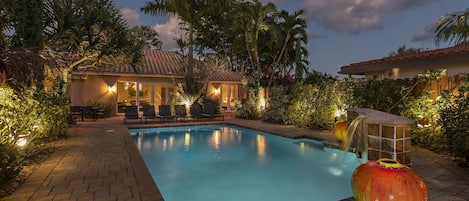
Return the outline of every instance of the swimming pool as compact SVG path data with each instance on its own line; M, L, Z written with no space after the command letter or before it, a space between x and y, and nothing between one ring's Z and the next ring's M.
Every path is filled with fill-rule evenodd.
M152 176L166 201L260 201L264 200L275 201L300 201L307 200L336 201L352 196L350 181L353 171L359 164L357 157L353 154L322 146L321 142L305 139L290 139L244 128L228 125L211 125L209 126L198 126L144 129L133 129L129 130Z

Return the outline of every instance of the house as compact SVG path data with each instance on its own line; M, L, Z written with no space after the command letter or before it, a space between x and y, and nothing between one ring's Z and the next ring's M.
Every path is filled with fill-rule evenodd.
M339 74L364 76L365 78L369 78L373 77L377 79L410 79L415 78L429 71L433 71L442 70L445 74L437 82L431 83L431 88L436 90L438 92L442 90L454 90L460 81L460 77L462 74L469 73L469 45L460 45L462 46L457 46L432 50L417 53L402 55L388 57L355 63L340 67Z
M123 113L124 105L135 105L140 106L144 104L156 105L169 104L173 97L178 95L175 89L175 82L184 82L184 76L180 69L182 56L176 52L159 50L143 49L144 65L133 67L124 65L98 69L90 69L74 72L71 74L71 82L68 88L71 106L80 106L99 103L112 106L116 114ZM245 90L242 84L243 74L227 70L217 69L209 72L209 80L206 92L207 96L219 102L221 109L228 110L233 109L235 104L244 96Z

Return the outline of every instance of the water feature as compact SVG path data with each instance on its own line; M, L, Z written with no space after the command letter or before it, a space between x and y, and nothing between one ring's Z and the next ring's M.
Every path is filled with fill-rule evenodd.
M355 117L347 127L346 132L345 140L341 144L340 148L346 152L351 151L357 154L358 159L362 164L368 160L367 154L368 150L368 136L366 132L366 124L364 123L367 117L360 113L357 117ZM354 146L352 150L351 149L352 144Z

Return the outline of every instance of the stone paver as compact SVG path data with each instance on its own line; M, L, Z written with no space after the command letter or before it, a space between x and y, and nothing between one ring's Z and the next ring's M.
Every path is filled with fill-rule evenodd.
M163 199L156 185L146 167L124 124L122 117L115 117L102 120L79 122L78 126L69 128L67 137L59 148L28 178L21 188L11 195L2 199L6 201L29 200L33 201L40 200L117 200L143 200L158 201ZM429 192L429 200L434 201L452 200L457 201L469 199L469 171L455 166L448 161L429 151L415 146L413 153L413 163L412 167L426 182ZM224 122L292 138L301 138L305 137L323 141L330 144L338 144L334 136L326 131L318 131L290 126L271 124L260 121L246 120L231 118L226 118ZM149 124L127 123L128 127L139 127L172 126L192 124L209 124L220 123L220 121L202 121L204 122L166 123Z

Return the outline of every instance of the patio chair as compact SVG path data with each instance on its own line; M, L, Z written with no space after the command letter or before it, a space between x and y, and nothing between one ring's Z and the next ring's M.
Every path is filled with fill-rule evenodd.
M177 119L182 119L187 118L186 106L184 105L174 105L175 113L176 120Z
M83 113L82 106L70 106L71 112L71 114L74 120L78 118L82 119L80 120L82 121L84 120L83 115Z
M170 119L174 118L174 117L171 112L171 108L170 105L159 105L159 112L156 116L158 119L159 117L161 122L162 121L165 119Z
M139 115L138 107L136 106L125 106L125 111L124 122L126 125L126 121L129 120L139 120L141 124L142 121L142 119Z
M211 119L218 117L221 117L224 122L224 115L216 112L215 107L212 103L204 103L204 108L203 108L204 110L202 114L204 116L208 118L212 118Z
M195 103L191 105L190 110L190 115L193 120L200 119L204 117L202 114L202 107L199 103Z
M146 123L148 119L153 119L153 120L157 119L157 115L156 114L154 105L149 105L145 104L144 106L143 104L143 119L145 120L145 124Z

